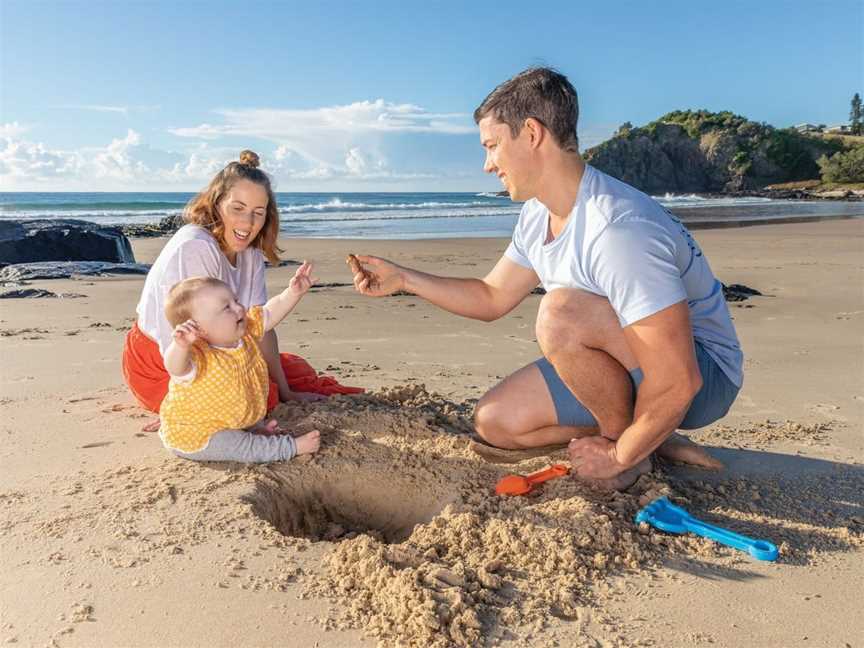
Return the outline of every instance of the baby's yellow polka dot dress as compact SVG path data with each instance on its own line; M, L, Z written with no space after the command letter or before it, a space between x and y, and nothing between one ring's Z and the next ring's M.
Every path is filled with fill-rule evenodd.
M258 344L264 332L263 309L257 305L247 311L247 331L238 347L232 349L216 348L205 344L193 346L193 359L196 370L195 378L189 382L170 380L168 392L160 408L160 435L166 447L188 453L199 451L205 447L214 433L226 429L244 429L264 419L269 385L268 370Z

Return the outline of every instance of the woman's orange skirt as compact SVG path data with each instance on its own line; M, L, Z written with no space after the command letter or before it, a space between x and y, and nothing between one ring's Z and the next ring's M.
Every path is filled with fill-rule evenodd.
M142 407L158 414L161 403L168 391L169 375L166 370L157 344L143 333L135 322L127 335L122 354L122 368L125 381L130 391ZM336 379L328 376L319 376L313 367L301 357L283 352L280 356L283 371L291 390L299 392L310 392L325 395L361 393L365 389L340 385ZM271 378L267 404L268 411L274 408L279 402L278 386Z

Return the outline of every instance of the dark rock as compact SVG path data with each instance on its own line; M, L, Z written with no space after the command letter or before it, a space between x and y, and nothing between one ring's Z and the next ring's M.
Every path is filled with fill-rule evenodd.
M21 298L78 298L85 297L85 295L74 293L62 293L58 294L48 290L40 289L28 288L26 289L19 289L0 292L0 299Z
M0 221L0 263L12 264L51 261L104 261L114 263L135 263L134 255L128 240L118 228L101 226L84 221L68 219L54 220Z
M757 290L748 287L740 284L735 284L727 285L723 284L723 289L725 300L729 302L735 302L744 301L753 296L762 296L763 294Z
M97 276L115 274L146 274L149 270L150 266L146 264L128 263L109 263L94 261L71 261L63 262L28 263L8 265L0 270L0 281L6 281L17 282L36 279L55 279L68 278L76 275Z
M150 237L169 236L175 232L181 227L186 224L181 213L164 216L158 223L152 224L133 224L119 226L125 236L144 238Z

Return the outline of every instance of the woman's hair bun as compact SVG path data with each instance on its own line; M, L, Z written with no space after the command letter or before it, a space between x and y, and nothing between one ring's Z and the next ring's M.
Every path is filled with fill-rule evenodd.
M240 164L248 165L254 168L258 168L260 164L260 160L258 155L254 152L250 150L243 150L240 154L239 160Z

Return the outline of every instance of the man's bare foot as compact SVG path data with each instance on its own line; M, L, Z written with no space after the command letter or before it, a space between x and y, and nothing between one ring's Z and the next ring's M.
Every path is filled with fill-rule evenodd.
M493 446L478 438L471 438L469 441L469 448L487 462L503 464L516 463L528 459L540 456L546 456L567 448L567 444L559 444L543 446L534 448L518 449L504 449Z
M674 431L656 450L657 455L667 460L686 464L712 470L722 470L724 467L723 463L712 457L705 449L688 438Z
M317 429L295 438L295 442L297 451L297 455L310 454L319 450L320 446L320 433Z
M622 491L633 485L641 475L651 472L651 464L650 459L646 458L632 468L628 469L616 476L608 479L584 479L578 476L574 470L572 473L575 479L590 486L599 490L613 490Z

